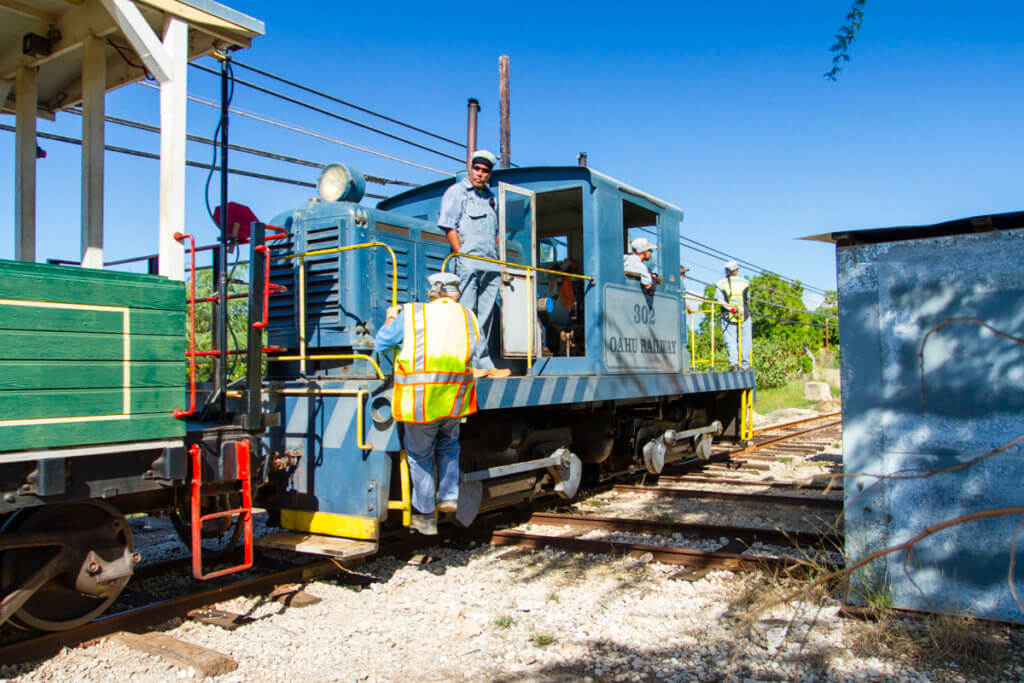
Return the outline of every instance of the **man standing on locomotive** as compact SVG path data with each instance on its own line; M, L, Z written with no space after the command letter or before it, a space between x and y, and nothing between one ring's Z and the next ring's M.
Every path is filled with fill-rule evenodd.
M482 347L477 319L474 313L459 303L459 277L450 273L435 273L428 278L430 302L388 307L385 323L374 338L374 351L383 352L401 344L395 363L393 413L396 421L404 423L404 442L412 485L412 527L423 534L436 535L435 504L439 512L456 512L459 493L460 419L477 411L474 366ZM438 480L435 494L434 454L437 458Z
M650 294L655 293L656 284L661 281L656 274L652 274L645 262L652 258L653 252L658 247L645 238L640 237L633 240L630 245L631 252L623 256L623 267L626 274L637 276L645 293Z
M487 185L497 158L487 150L477 150L472 156L468 176L450 187L443 195L438 222L440 228L445 232L453 253L482 257L497 260L497 220L496 199ZM498 318L496 313L500 273L496 264L469 258L455 258L455 271L462 283L462 304L475 313L480 323L485 343L483 356L479 359L478 368L489 371L487 377L507 377L510 370L495 368L488 349L497 337Z
M738 344L742 349L742 368L750 368L752 337L752 323L749 304L749 282L738 275L739 264L732 259L724 265L725 277L716 282L716 300L721 303L721 325L731 370L740 369Z

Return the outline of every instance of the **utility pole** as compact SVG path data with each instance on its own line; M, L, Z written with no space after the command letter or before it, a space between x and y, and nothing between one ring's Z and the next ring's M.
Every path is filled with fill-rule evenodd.
M510 101L509 78L509 58L506 54L499 57L499 65L500 85L499 89L500 107L500 162L501 168L510 168Z

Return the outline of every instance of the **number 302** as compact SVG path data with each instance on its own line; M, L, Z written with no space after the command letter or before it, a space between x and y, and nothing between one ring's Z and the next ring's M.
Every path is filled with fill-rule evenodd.
M639 304L634 304L634 323L651 324L655 324L655 310Z

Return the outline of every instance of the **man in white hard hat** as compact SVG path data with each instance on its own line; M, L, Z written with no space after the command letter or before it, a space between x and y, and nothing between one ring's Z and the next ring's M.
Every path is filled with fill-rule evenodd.
M452 185L442 196L438 225L445 233L453 253L482 257L497 260L498 227L495 197L487 185L497 158L488 150L477 150L472 156L468 176ZM511 373L506 369L496 369L490 356L489 349L496 342L499 325L496 311L500 280L499 265L475 259L455 258L455 271L462 283L462 303L477 315L483 335L488 344L487 353L479 360L479 367L489 371L488 377L505 377Z
M731 370L740 369L740 350L742 350L742 369L750 368L752 337L752 324L749 303L749 282L738 275L739 266L736 261L730 260L724 264L725 276L716 283L716 300L720 302L721 325Z
M631 251L623 256L623 266L625 274L638 277L645 293L650 294L654 293L657 284L660 280L656 274L652 274L646 263L652 258L653 252L658 247L644 237L633 239L630 245Z
M474 365L482 347L477 320L472 312L458 302L460 295L459 278L451 273L435 273L428 278L430 304L415 303L389 307L384 324L375 337L374 350L381 353L401 345L395 360L394 394L392 410L395 420L404 424L404 443L412 482L413 528L423 534L437 534L434 509L444 513L456 511L459 494L459 435L461 418L477 411ZM438 479L435 487L435 454L437 461Z

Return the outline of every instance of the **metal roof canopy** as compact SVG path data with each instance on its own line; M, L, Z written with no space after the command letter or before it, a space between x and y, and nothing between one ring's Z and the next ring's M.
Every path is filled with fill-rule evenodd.
M215 47L250 47L252 39L264 33L264 23L211 0L140 0L126 3L101 0L0 0L0 112L15 113L16 101L13 85L19 67L38 67L38 116L52 120L56 112L82 103L83 42L92 35L118 45L133 63L146 66L160 81L161 66L159 56L140 54L136 46L145 46L143 38L138 43L128 34L143 31L147 25L154 39L161 35L168 20L175 17L189 25L187 57L190 61L213 52ZM133 67L107 42L104 52L107 67L104 90L108 91L144 79L147 74L146 69ZM52 28L60 32L60 38L53 43L51 54L35 56L22 54L22 39L29 32L45 37ZM114 18L125 4L135 6L146 26Z
M248 48L253 38L264 34L264 23L211 0L0 0L0 112L17 115L17 136L15 160L15 258L35 261L36 117L53 120L58 111L80 104L82 108L82 266L102 267L103 157L105 92L152 76L161 87L160 273L180 280L183 269L183 247L172 239L175 232L184 232L184 169L187 62L221 49ZM41 37L42 46L29 55L22 45L29 33Z
M901 226L859 230L848 230L805 237L800 239L811 241L831 242L839 247L907 240L922 239L956 235L1015 229L1024 227L1024 211L1019 211L957 219L929 225L911 226Z

